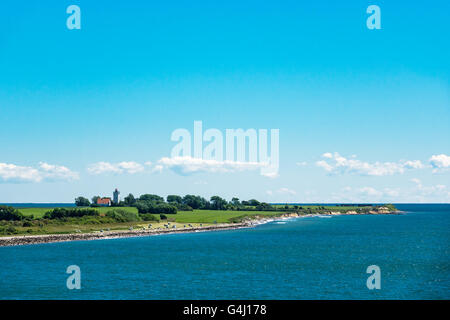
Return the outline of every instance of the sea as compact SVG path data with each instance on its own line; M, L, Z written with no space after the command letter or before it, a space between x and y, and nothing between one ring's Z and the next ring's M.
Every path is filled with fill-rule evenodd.
M450 299L450 204L396 204L403 213L394 215L361 215L323 216L277 220L251 228L222 231L173 234L143 237L41 244L10 247L0 247L0 299L293 299ZM71 266L80 267L80 289L69 289L74 276L66 271ZM367 285L368 278L375 276L370 266L378 266L379 289Z

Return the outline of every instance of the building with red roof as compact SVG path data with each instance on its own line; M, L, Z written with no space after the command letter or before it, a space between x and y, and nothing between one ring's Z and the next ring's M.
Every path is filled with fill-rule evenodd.
M98 198L97 201L97 205L102 206L111 206L111 198L105 197L107 198Z

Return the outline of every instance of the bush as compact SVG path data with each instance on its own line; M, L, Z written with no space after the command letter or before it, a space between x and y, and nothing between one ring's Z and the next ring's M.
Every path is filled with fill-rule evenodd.
M160 219L163 220L167 220L167 216L163 214L160 214Z
M80 196L75 199L75 202L76 206L83 207L88 207L90 205L90 201L86 198Z
M0 234L7 235L17 234L18 232L18 230L12 226L9 225L9 226L0 227Z
M156 203L148 201L138 201L136 205L137 209L140 214L150 213L154 213L156 214L160 213L167 214L176 214L178 209L174 206L169 204L161 203Z
M93 209L82 209L62 208L56 208L50 211L49 211L44 214L44 218L49 219L57 219L73 217L94 216L99 216L99 212L97 210Z
M154 215L149 213L147 214L140 214L140 217L143 219L141 220L148 221L159 221L159 219Z
M180 203L172 203L172 205L174 205L178 210L183 211L193 211L193 208L186 204Z
M141 221L140 217L137 213L124 210L120 209L114 209L106 212L106 217L109 217L113 219L118 222L128 222Z
M23 222L22 226L25 227L31 227L32 226L31 222L27 221Z
M10 206L0 206L0 220L15 221L19 221L24 219L24 218L23 214L16 209Z

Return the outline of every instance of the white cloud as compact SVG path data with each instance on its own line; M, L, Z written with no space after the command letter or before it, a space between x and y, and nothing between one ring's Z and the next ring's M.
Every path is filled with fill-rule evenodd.
M316 165L323 168L324 169L329 172L333 171L334 167L326 162L327 161L321 160L316 162Z
M411 180L415 185L415 192L417 196L421 197L432 196L443 197L442 202L447 196L447 199L450 198L450 189L449 191L446 185L439 184L430 186L424 186L420 180L416 178L411 179Z
M298 193L297 192L288 188L284 187L283 187L276 190L267 190L266 193L267 195L272 196L277 195L290 196L294 196Z
M421 186L422 184L421 180L417 178L412 178L410 181L414 182L417 186Z
M421 169L425 167L420 160L413 160L411 161L407 161L403 162L403 164L404 168L409 169Z
M305 161L301 161L303 162L297 162L296 165L299 166L306 166L307 164L307 162Z
M52 165L45 162L40 162L38 167L34 168L29 166L19 166L14 164L0 163L0 182L25 183L49 181L70 181L79 179L78 173L72 171L66 167L57 165Z
M382 196L383 194L384 193L372 187L364 187L357 190L358 193L366 196L378 198Z
M390 197L392 198L396 198L400 196L400 191L396 189L386 188L384 190L384 194L385 194Z
M277 193L284 194L292 195L296 195L296 191L286 188L282 187L284 188L279 188L281 189L277 190Z
M182 157L174 157L170 158L166 157L162 158L157 163L165 168L170 169L179 174L186 175L202 172L215 173L237 172L255 170L266 166L266 164L255 162L226 161L208 160L186 156Z
M79 179L79 177L78 173L72 171L66 167L62 166L54 165L49 164L45 162L40 162L39 166L40 170L40 172L44 180L55 181L70 181Z
M38 170L34 168L14 165L15 164L0 163L0 180L3 182L40 182L42 178L41 177Z
M316 162L316 165L333 174L343 174L347 173L374 176L383 176L403 173L407 169L419 169L425 166L418 160L394 162L375 162L373 163L365 162L355 159L347 159L336 152L335 154L325 153L321 156L329 160L321 160Z
M122 162L118 163L118 167L124 171L128 173L133 174L140 172L142 172L144 169L143 165L140 164L136 162L131 161L129 162Z
M390 202L394 202L400 195L400 191L397 189L385 188L380 190L369 186L354 188L348 186L341 189L340 191L332 193L332 201L338 202L363 203Z
M330 202L369 203L397 203L401 202L422 203L448 203L450 200L450 190L446 185L440 184L426 186L417 177L409 180L415 184L412 188L390 188L358 187L346 187L336 192L332 192Z
M182 157L163 157L155 163L148 161L141 164L133 161L116 163L104 162L98 162L90 165L87 169L89 173L95 175L112 173L113 174L121 174L125 173L132 174L143 172L150 173L161 173L164 169L169 169L181 175L188 175L201 172L212 173L223 173L249 171L268 167L267 163L241 161L226 161L208 160L186 156ZM271 178L278 177L278 172L269 171L269 172L261 170L261 175Z
M279 177L279 173L277 172L261 172L261 175L265 177L270 178L272 179L277 178Z
M160 173L162 172L164 168L163 165L155 165L151 170L152 173Z
M435 172L441 171L445 170L450 169L450 156L443 154L439 154L441 155L433 155L429 160L430 163L434 170L432 171Z
M119 174L126 173L133 174L138 173L144 171L144 166L136 162L132 161L127 161L129 162L124 161L124 162L115 163L105 162L98 162L91 165L87 169L90 174L96 175L108 173Z

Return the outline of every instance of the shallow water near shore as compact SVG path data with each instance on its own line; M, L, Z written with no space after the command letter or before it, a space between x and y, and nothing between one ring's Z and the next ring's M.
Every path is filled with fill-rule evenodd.
M0 248L0 299L450 299L450 205L396 205L406 214L392 215L372 215L336 216L326 219L311 217L276 221L254 227L235 230L164 235L145 237L41 244ZM67 290L65 269L70 265L78 265L81 269L81 290ZM366 283L368 276L366 267L377 264L381 270L381 290L367 290Z

